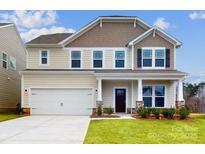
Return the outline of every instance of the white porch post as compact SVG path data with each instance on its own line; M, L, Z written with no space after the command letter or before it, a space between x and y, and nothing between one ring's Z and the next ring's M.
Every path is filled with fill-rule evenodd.
M180 102L184 101L183 94L183 82L181 78L178 82L178 89L177 93L178 91L177 96L177 101L181 101Z
M102 79L98 79L97 82L98 80L98 94L97 101L102 101Z
M142 79L139 79L138 82L138 92L137 101L142 101Z

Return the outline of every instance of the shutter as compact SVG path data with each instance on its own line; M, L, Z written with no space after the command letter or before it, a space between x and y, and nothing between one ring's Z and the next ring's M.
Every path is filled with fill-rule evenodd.
M166 49L166 68L169 68L170 66L170 49Z
M137 49L137 67L140 68L142 67L142 49Z

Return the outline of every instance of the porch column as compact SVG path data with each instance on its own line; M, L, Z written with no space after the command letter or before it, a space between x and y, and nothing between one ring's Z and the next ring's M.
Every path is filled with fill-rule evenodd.
M98 94L97 101L102 101L102 79L98 79L97 82L98 80Z
M178 101L184 101L183 94L183 81L180 79L178 82L178 92L177 97L178 95L177 100Z
M185 106L185 104L183 96L183 82L181 78L179 81L178 79L178 83L177 96L176 107L179 108Z
M143 107L144 103L143 105L142 92L142 79L139 79L138 82L138 92L136 104L136 108Z

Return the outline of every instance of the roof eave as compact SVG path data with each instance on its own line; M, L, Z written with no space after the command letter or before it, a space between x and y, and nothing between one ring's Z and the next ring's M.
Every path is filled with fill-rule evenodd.
M64 47L60 44L26 44L26 47L54 47L59 48Z

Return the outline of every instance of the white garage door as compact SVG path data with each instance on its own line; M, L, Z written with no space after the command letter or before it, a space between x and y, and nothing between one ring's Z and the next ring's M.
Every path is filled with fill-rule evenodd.
M31 89L31 98L30 102L31 110L31 114L54 114L61 115L59 114L66 115L90 115L92 110L93 104L93 100L92 89Z

